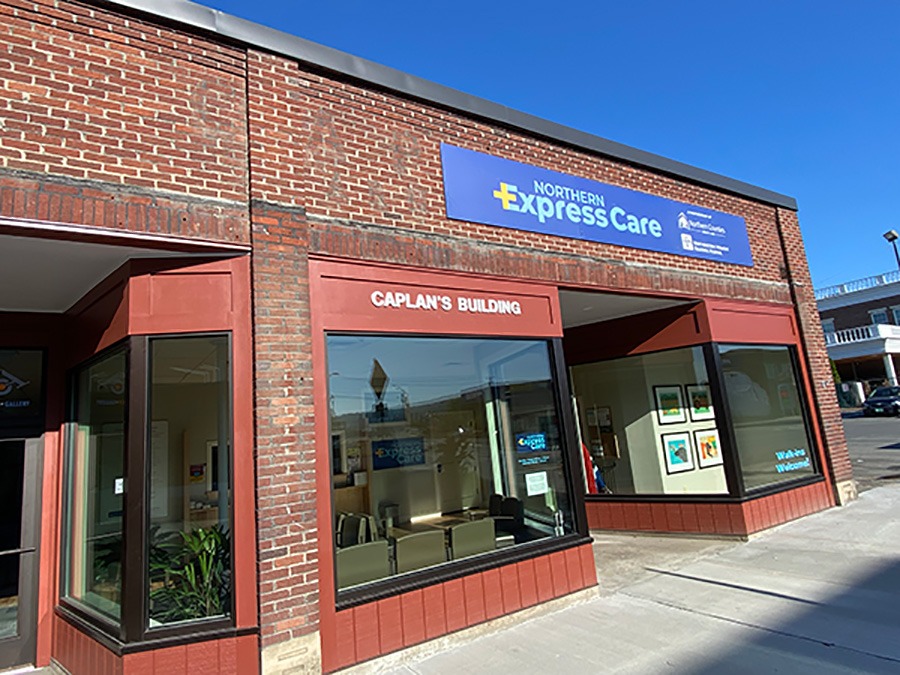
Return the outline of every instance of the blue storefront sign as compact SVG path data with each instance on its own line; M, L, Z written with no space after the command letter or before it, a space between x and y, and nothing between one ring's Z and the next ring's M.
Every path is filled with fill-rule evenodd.
M408 437L373 441L372 445L373 461L373 469L377 470L425 464L424 437Z
M548 447L547 442L547 437L545 433L528 433L526 434L517 434L515 438L517 450L519 452L547 451Z
M749 266L753 265L745 221L741 217L601 183L449 145L442 144L441 149L446 207L449 218L522 230Z

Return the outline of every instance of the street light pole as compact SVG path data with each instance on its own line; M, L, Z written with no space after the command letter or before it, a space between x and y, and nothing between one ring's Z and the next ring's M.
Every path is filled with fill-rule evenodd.
M887 232L883 235L886 240L892 243L894 251L898 266L898 270L900 270L900 253L897 248L897 241L900 236L897 231L892 229Z

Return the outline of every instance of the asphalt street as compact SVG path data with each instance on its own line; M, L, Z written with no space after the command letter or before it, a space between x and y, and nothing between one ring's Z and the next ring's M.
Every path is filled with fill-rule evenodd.
M855 478L860 492L884 485L900 484L900 418L892 417L864 417L860 412L844 412L844 427Z

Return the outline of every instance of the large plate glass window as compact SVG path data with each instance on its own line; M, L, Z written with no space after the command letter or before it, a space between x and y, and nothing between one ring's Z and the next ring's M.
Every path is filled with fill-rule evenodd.
M149 628L178 622L227 615L231 612L231 541L229 453L230 425L230 385L227 336L200 336L150 339L149 428L149 500L148 566Z
M573 533L572 509L563 466L563 446L548 342L535 340L328 335L327 340L329 380L330 447L333 470L334 531L338 588L345 588L494 551L511 545Z
M697 346L645 354L574 366L569 370L576 399L581 437L591 456L600 493L622 495L687 494L723 494L728 492L721 444L706 366L703 347Z
M74 376L72 420L69 440L66 545L64 564L63 597L108 619L118 623L122 615L122 579L125 560L123 534L123 495L125 490L124 461L126 447L128 362L126 350L118 349L78 370Z
M813 451L791 352L787 346L743 345L719 345L724 383L745 490L749 490L816 474Z

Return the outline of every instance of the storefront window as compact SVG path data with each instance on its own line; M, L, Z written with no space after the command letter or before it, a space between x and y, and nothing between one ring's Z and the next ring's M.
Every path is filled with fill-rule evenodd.
M231 551L229 449L230 430L228 341L225 336L204 337L155 338L150 340L149 429L149 529L148 538L149 626L231 614Z
M327 337L330 405L330 449L333 468L334 530L338 588L345 588L497 550L505 547L573 532L572 512L563 465L563 446L552 378L548 342L527 340L384 337L332 335Z
M571 377L578 410L581 437L591 456L601 492L611 494L719 494L728 492L719 437L702 346L646 354L571 367Z
M229 337L222 334L151 338L142 336L129 337L128 346L117 348L87 363L74 373L67 433L68 451L63 566L64 607L88 622L110 631L110 620L118 626L113 635L126 642L138 642L153 637L210 629L180 625L199 620L226 619L232 615L231 373Z
M73 422L69 448L68 531L64 586L64 596L110 619L117 620L121 617L123 550L123 494L125 489L124 466L127 408L127 358L124 350L118 350L78 371L75 376Z
M810 437L802 411L802 406L790 351L786 346L719 345L725 385L745 489L750 490L781 482L815 474Z

